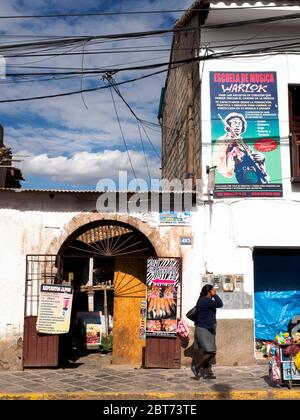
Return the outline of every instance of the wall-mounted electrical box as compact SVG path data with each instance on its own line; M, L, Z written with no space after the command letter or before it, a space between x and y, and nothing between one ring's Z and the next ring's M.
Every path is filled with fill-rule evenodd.
M244 276L242 275L239 275L235 276L235 286L234 290L240 292L244 292Z
M222 288L224 292L233 292L235 287L234 276L223 276L222 281Z
M244 274L214 274L210 273L202 275L202 288L206 284L210 284L214 286L217 290L227 292L244 292Z

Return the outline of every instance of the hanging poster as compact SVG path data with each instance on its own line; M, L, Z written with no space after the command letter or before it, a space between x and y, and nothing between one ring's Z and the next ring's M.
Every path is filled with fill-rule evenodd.
M179 261L174 259L147 259L147 311L146 334L148 336L161 336L176 337L177 329L177 304L179 281Z
M146 339L146 324L147 302L143 300L143 301L140 302L140 323L139 338L142 339Z
M59 334L68 333L70 326L71 312L72 306L73 290L71 286L42 284L40 292L37 325L37 330L39 333L50 334Z
M280 141L278 113L278 101L276 72L210 72L211 122L213 165L215 169L215 183L214 198L235 197L282 197L282 179Z

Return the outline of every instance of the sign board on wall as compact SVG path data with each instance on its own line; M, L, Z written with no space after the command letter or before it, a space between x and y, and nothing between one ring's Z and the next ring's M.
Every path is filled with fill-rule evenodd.
M61 334L69 332L73 295L73 290L71 286L54 285L46 284L42 284L40 292L37 325L37 330L39 333L50 334Z
M180 244L183 245L192 245L192 238L190 237L180 237Z
M214 196L215 198L234 197L282 197L282 179L280 141L278 113L277 80L275 72L210 72L211 120L211 125L213 160L213 165L216 166Z
M162 225L185 225L189 226L191 223L191 215L190 211L179 211L177 212L172 211L168 212L160 212L159 217L159 223Z
M177 331L177 302L179 282L179 261L174 259L160 259L147 259L147 312L146 335L149 336L159 336L176 337Z

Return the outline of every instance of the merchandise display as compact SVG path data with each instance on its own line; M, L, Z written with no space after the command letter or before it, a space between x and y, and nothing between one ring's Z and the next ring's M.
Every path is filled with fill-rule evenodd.
M278 386L287 385L290 389L293 384L300 383L300 370L299 372L300 364L300 334L297 332L291 336L289 332L281 332L276 335L273 343L269 343L266 347L266 355L269 359L269 378L273 384Z

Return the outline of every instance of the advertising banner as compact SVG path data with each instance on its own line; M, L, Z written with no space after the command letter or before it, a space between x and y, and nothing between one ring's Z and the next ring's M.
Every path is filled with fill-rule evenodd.
M98 349L100 348L102 333L102 326L99 324L93 324L87 323L86 326L86 348L89 349Z
M177 212L171 211L167 212L160 212L159 217L159 223L162 225L190 225L191 223L191 215L190 211L179 211Z
M146 333L147 336L161 336L176 337L177 329L177 304L179 281L179 261L174 259L147 259L147 310Z
M69 332L71 315L73 294L73 290L71 286L41 284L37 323L37 330L39 333L50 334L61 334Z
M282 197L282 182L280 137L279 130L277 85L276 72L210 72L211 122L213 164L215 172L214 198L235 197Z

